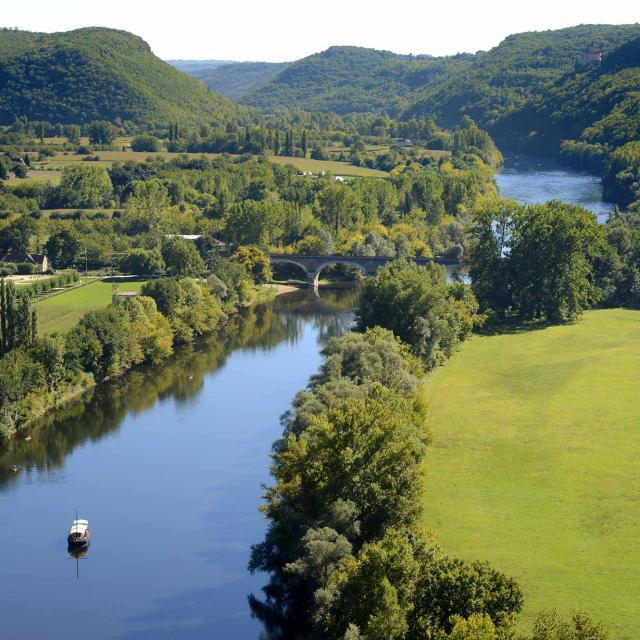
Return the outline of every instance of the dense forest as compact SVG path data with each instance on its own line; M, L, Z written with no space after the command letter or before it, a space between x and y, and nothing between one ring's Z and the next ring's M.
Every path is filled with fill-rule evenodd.
M89 264L97 269L109 263L112 252L157 248L165 234L197 234L234 244L254 244L276 250L393 256L462 256L465 250L464 223L480 198L495 193L492 168L483 158L497 152L486 134L470 123L452 134L457 151L439 161L429 159L423 163L406 161L388 179L366 178L338 181L332 176L301 175L292 165L275 165L264 159L230 155L212 159L185 156L172 159L150 157L149 161L116 163L109 169L88 163L64 168L59 184L9 182L0 197L0 209L6 211L0 232L0 250L33 251L43 246L36 241L67 231L77 238L75 253L86 247ZM68 211L44 216L40 210L59 208ZM67 247L67 262L72 265L75 258Z
M416 57L357 47L336 46L293 63L269 82L257 88L241 99L242 103L269 112L293 108L342 114L384 111L393 116L397 116L412 103L417 92L436 84L457 69L466 67L470 56L462 55L449 58Z
M637 139L640 133L640 120L638 112L640 85L640 38L636 38L605 55L602 60L582 69L573 70L559 79L534 98L524 107L512 113L501 122L500 138L507 144L533 152L558 155L563 141L572 141L562 147L563 154L587 165L595 165L598 160L602 161L608 147L616 147Z
M341 114L384 111L390 115L415 116L431 116L444 125L449 127L458 123L465 114L472 117L482 126L491 127L500 119L583 62L585 52L594 45L602 54L640 35L640 25L587 25L552 31L523 33L510 36L490 51L439 58L423 55L405 56L383 51L353 47L334 47L296 62L265 84L256 88L240 101L268 112L284 108L336 112Z
M407 115L429 114L448 127L457 122L464 115L470 116L497 136L501 119L536 96L546 92L550 85L564 75L585 64L588 59L585 55L592 49L605 54L632 38L640 35L640 25L584 25L557 30L512 34L496 47L486 52L479 52L467 68L447 77L439 85L428 91L409 110Z
M103 28L86 28L68 32L49 34L0 29L0 124L11 124L17 117L67 124L82 124L92 120L129 121L148 124L178 120L186 122L224 121L241 113L242 109L156 57L145 42L134 34Z

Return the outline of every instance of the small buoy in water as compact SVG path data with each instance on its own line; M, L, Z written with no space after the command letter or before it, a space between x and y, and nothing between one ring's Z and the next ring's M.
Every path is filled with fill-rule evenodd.
M31 436L27 436L23 439L27 442L29 442L33 439L32 438Z
M11 471L15 473L18 472L18 467L16 465L12 465L11 467Z

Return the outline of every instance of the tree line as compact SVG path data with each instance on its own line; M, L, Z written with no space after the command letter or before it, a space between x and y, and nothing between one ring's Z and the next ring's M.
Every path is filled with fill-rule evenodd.
M621 214L615 211L605 225L598 223L595 214L580 207L557 201L539 205L521 206L511 201L489 201L475 212L470 232L470 249L467 260L472 286L483 311L499 321L509 320L562 322L576 319L584 310L598 306L625 306L636 307L640 305L640 254L639 217L637 213Z
M113 255L140 249L160 249L166 235L185 234L202 235L234 245L254 244L280 251L311 252L321 244L331 251L348 255L423 256L442 255L459 258L465 251L464 227L467 216L482 196L495 192L492 168L471 151L425 165L410 163L388 179L361 178L337 181L331 176L302 176L294 167L274 165L262 159L202 158L182 158L115 164L109 169L84 164L65 168L58 186L31 184L13 186L0 195L0 206L11 210L0 223L0 252L11 249L18 252L46 251L55 268L73 267L82 251L90 268L103 268L113 263ZM42 215L40 209L55 206L78 209L77 213Z

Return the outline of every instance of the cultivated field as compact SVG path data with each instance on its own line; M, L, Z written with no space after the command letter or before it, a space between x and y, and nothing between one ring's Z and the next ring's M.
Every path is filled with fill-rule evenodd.
M39 331L43 334L68 331L86 312L106 307L112 301L113 281L96 281L87 285L74 288L59 294L48 297L38 302L34 305L38 315ZM119 291L139 291L145 281L124 279L117 281Z
M450 552L471 559L485 559L518 580L526 596L524 623L529 625L535 613L545 608L566 611L580 606L608 625L619 639L636 638L640 623L640 536L640 312L625 310L589 311L579 323L525 332L473 338L428 383L431 400L430 417L436 443L428 457L425 526L436 532L441 543Z
M114 162L137 161L144 161L150 157L176 158L185 155L192 157L205 157L213 159L219 157L221 154L194 153L184 154L180 153L160 152L155 153L127 151L97 151L91 154L98 156L100 160L87 162L84 155L71 154L67 155L60 153L39 163L38 166L48 169L60 170L66 166L77 164L92 166L109 166ZM279 164L291 164L302 171L323 172L347 176L376 176L383 177L389 174L382 171L365 167L358 167L344 162L316 160L305 158L274 156L268 156L269 161ZM46 172L38 171L39 175L46 177ZM59 174L52 172L52 176L59 177Z

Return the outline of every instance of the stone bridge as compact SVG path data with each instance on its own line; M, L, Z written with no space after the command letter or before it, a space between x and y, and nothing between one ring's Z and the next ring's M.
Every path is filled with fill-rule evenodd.
M336 264L344 264L356 267L366 276L374 276L380 267L397 258L389 257L348 256L342 255L308 255L286 254L270 254L271 264L287 263L297 265L305 272L309 286L316 290L321 272L325 267ZM443 258L413 258L412 261L417 264L437 263L446 267L449 273L453 273L460 264L458 260Z

